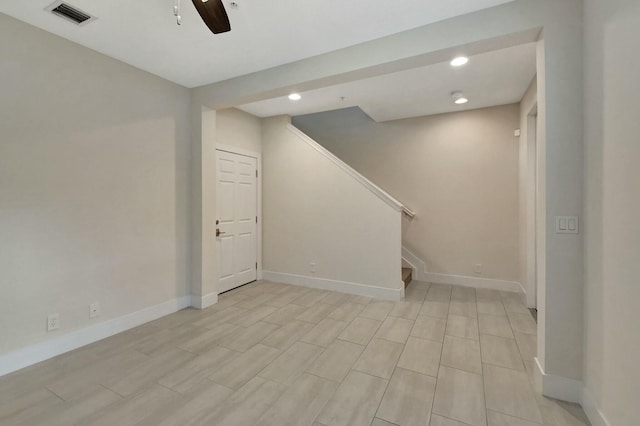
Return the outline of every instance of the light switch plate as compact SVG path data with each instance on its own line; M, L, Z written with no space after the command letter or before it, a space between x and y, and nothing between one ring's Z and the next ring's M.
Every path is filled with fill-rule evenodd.
M579 221L577 216L556 216L556 228L555 232L562 234L579 234Z

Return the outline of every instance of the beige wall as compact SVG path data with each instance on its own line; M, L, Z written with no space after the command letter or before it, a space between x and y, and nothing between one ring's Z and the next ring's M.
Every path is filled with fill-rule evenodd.
M542 230L537 233L538 327L538 350L537 359L545 374L571 379L580 379L582 374L583 261L582 252L582 235L555 234L555 216L562 215L581 216L583 204L582 189L583 159L582 72L582 0L548 1L530 2L545 11L547 18L542 35L545 39L539 45L537 63L538 109L538 129L545 130L538 139L537 154L537 168L545 172L537 177L538 202L537 226Z
M585 342L584 380L587 394L602 411L612 426L635 426L640 418L640 369L637 361L640 357L640 311L638 304L640 297L640 170L637 163L640 158L640 122L637 115L640 110L640 59L637 55L640 37L640 4L635 0L613 0L609 1L587 0L585 4L585 189Z
M118 317L189 294L187 265L188 249L189 180L187 175L189 154L189 92L185 89L0 14L0 75L0 289L0 354L113 318ZM45 332L46 316L51 313L60 313L60 331ZM88 304L96 301L101 302L102 316L91 321L88 317Z
M395 291L400 295L401 287L400 212L393 209L338 166L288 129L288 116L263 120L263 254L264 270L306 277L346 282L362 286L381 287ZM310 262L316 263L316 274L310 271ZM346 286L342 291L351 292Z
M222 144L251 151L257 153L262 153L261 132L261 119L243 111L233 108L229 108L216 111L216 128L217 136L216 140L217 144Z
M294 124L401 202L418 214L412 221L405 220L403 226L403 245L425 262L429 272L515 281L519 281L518 260L518 140L514 135L514 130L519 127L518 119L519 109L517 104L455 113L376 123L357 108L300 116L293 119ZM474 264L482 264L482 274L474 273Z
M216 111L204 107L192 98L190 111L191 133L191 189L190 193L191 201L191 246L190 255L191 259L190 284L192 296L192 306L199 308L203 308L217 303L217 259L215 235L215 214L216 185L215 156L216 132Z

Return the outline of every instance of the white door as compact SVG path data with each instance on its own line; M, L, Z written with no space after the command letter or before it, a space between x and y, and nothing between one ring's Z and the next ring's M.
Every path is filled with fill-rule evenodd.
M257 279L257 162L256 158L241 155L223 151L216 150L217 196L217 216L216 237L218 253L219 284L218 293L224 292Z

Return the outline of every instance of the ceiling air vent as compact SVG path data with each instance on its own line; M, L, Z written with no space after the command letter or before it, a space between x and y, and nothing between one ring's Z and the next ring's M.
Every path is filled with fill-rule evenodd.
M52 4L45 9L54 14L78 25L84 25L91 21L96 19L96 18L79 9L68 4L62 1L57 1Z

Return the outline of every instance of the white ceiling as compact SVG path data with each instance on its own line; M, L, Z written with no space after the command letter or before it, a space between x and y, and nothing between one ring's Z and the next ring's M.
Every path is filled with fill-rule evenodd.
M0 12L4 13L112 57L187 87L194 87L227 79L324 53L438 21L511 1L506 0L396 0L392 2L379 0L236 0L239 6L234 9L229 6L230 0L224 0L231 22L232 32L216 35L211 34L199 17L189 0L182 0L183 25L177 27L172 11L174 0L68 0L68 3L98 17L96 21L79 27L43 10L54 0L0 0Z
M300 101L290 101L286 96L238 106L238 108L257 116L264 117L287 114L292 116L357 106L377 122L508 104L520 101L536 72L536 51L535 42L472 56L467 65L454 69L448 62L436 64L304 92ZM462 91L470 101L462 106L454 104L451 97L452 91Z

